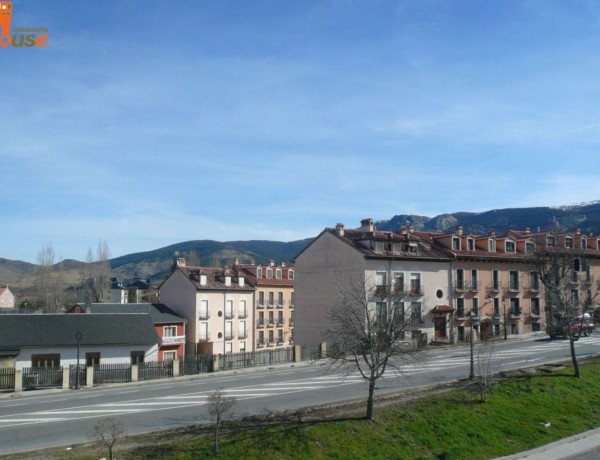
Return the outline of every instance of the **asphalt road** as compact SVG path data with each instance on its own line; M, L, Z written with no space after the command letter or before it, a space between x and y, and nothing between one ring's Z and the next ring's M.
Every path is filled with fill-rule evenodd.
M206 404L208 394L218 388L224 388L227 394L236 396L237 401L235 416L244 416L349 400L366 397L367 384L356 372L348 375L342 370L322 365L300 366L271 369L255 369L237 372L227 372L159 381L102 387L91 390L36 392L0 396L0 454L6 454L50 447L64 446L88 440L87 433L96 422L108 416L124 421L129 434L142 433L210 421ZM378 382L376 395L401 391L408 388L452 381L468 377L470 369L470 348L460 348L428 350L419 355L418 362L402 364L400 374L391 373ZM502 342L494 345L492 361L497 370L508 370L542 364L569 358L568 341L526 340ZM582 357L600 352L600 336L593 336L577 341L578 356ZM477 359L474 370L477 374Z

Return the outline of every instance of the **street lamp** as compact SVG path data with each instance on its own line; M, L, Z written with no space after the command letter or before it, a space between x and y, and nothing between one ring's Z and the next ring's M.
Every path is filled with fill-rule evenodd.
M502 301L503 305L504 323L504 340L507 340L507 330L508 324L506 310L506 299L503 298Z
M469 315L470 319L470 370L469 379L472 380L475 378L474 367L474 350L473 337L474 339L473 332L473 320L475 316L475 313L472 309Z
M78 329L76 333L77 345L77 354L76 375L76 389L79 389L80 383L80 344L82 336L82 332Z

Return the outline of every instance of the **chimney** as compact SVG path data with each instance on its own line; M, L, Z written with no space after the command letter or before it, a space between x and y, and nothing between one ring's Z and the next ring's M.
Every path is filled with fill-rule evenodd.
M588 237L591 238L595 235L594 234L593 232L589 232Z
M530 233L530 227L528 226L526 226L523 231L526 233Z
M282 262L281 265L282 268L285 268L286 266L285 262Z
M407 226L403 225L401 226L400 227L400 234L405 235L407 234Z
M272 259L269 260L269 265L272 266L274 266L274 260Z
M245 283L245 278L242 276L241 275L238 279L239 288L240 287L244 287Z
M361 220L361 226L360 230L364 232L373 232L374 230L374 223L372 218L369 218Z
M206 286L207 284L207 275L205 274L200 274L200 285L202 286Z
M581 234L581 232L580 228L578 228L575 230L575 234L578 236L582 235Z
M234 266L238 266L239 264L239 258L235 257L234 260L233 266L234 264Z
M177 260L177 266L180 267L186 267L186 261L185 257L178 257Z
M344 236L344 224L342 223L337 223L336 225L336 229L339 236Z
M462 236L463 234L463 227L464 226L460 225L456 227L456 231L459 236Z
M414 232L414 228L412 224L409 224L408 227L408 231L409 233L413 233Z

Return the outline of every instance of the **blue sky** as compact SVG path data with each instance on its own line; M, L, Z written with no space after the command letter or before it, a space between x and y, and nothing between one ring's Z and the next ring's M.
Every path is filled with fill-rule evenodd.
M288 241L309 237L338 222L357 227L361 218L387 219L397 214L435 215L448 212L571 204L600 198L597 150L600 138L600 4L593 1L431 1L323 0L317 1L251 0L109 1L13 0L13 27L48 27L48 48L0 48L0 158L2 174L0 213L0 257L34 262L42 246L51 242L60 258L85 259L88 248L106 239L113 257L194 239L237 240L262 239Z

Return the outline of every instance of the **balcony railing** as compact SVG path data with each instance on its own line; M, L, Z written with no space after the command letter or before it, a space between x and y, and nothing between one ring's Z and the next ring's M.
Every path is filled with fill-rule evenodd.
M510 317L514 319L515 318L520 318L522 313L521 310L522 309L511 309L510 312Z
M278 307L276 308L284 308L285 306L285 301L278 301L276 306Z
M294 320L292 319L289 320L289 325L292 326L294 325Z
M274 327L275 325L275 320L273 319L269 319L267 325L269 327Z
M263 347L265 346L265 342L263 338L263 340L258 339L256 343L257 347Z
M499 281L497 279L494 283L494 280L489 286L488 284L487 290L490 292L500 292L501 290L501 285Z
M466 312L464 308L457 310L457 317L462 319L465 318L466 318Z
M225 332L225 340L233 340L235 338L235 334L233 332L227 331L229 332Z
M232 319L234 318L234 314L233 311L225 311L225 319Z
M530 317L535 318L540 318L541 314L540 316L540 312L539 310L537 311L532 311L531 310Z
M469 290L474 291L480 291L480 282L479 280L475 280L470 282Z
M292 302L290 302L289 307L293 309L294 307L294 303Z
M265 308L265 301L263 300L257 300L256 305L257 308Z
M458 291L466 291L467 289L467 284L465 280L456 280L455 283L455 290Z
M277 341L277 345L279 346L284 344L284 339L282 338L278 338Z
M273 300L269 300L267 306L269 308L274 308L275 306L275 301Z
M165 336L167 337L162 337L160 341L162 345L163 344L178 344L185 343L185 336Z
M239 332L238 333L238 339L246 339L248 337L248 333L245 331L241 331Z
M530 282L529 285L529 291L534 292L539 292L540 290L540 282L538 281L534 281L536 282Z
M569 277L568 282L571 284L578 284L579 282L579 272L572 272Z
M200 334L199 341L202 342L210 341L210 333L205 333L207 334Z
M210 313L207 311L201 311L199 314L199 320L208 320L210 317Z
M257 327L264 327L265 325L265 320L263 319L258 319L256 323L257 325Z
M506 290L513 292L517 292L520 291L520 283L517 281L510 281L506 286Z
M277 321L277 326L283 326L284 324L284 319L282 318L278 318Z
M245 311L239 311L238 313L238 317L239 319L243 319L247 318L247 311L243 310Z
M411 285L410 288L409 294L413 296L419 296L423 295L424 291L424 286L421 284L413 284L415 285Z

